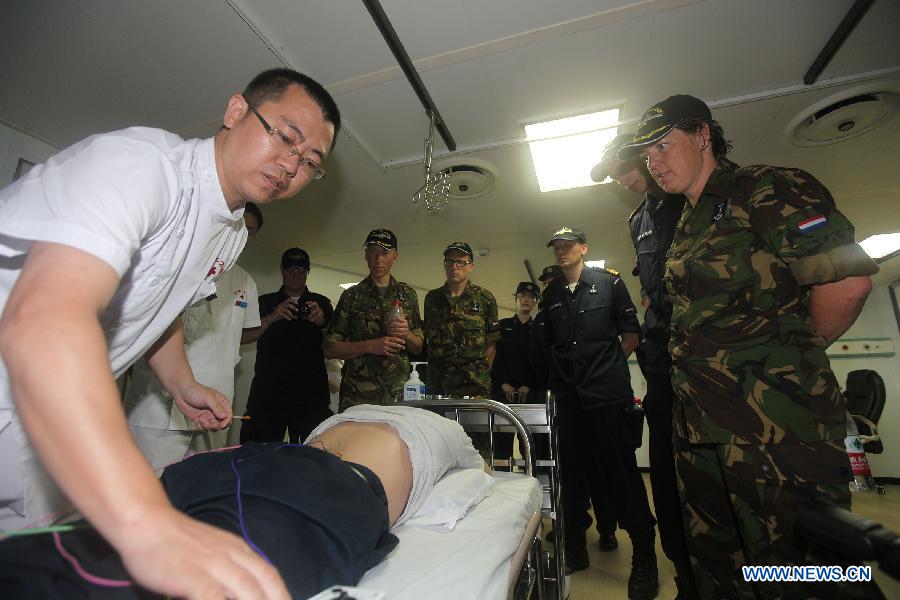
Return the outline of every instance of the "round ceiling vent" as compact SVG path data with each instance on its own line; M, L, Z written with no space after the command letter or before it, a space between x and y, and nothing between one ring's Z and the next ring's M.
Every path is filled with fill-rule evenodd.
M447 174L450 179L449 197L453 199L466 199L484 195L492 190L495 184L495 174L491 168L479 161L480 164L473 164L468 161L464 164L456 164L442 167L440 171Z
M813 108L811 113L796 121L791 131L791 141L800 146L819 146L838 142L870 130L894 114L900 105L900 95L893 92L875 92L854 95L836 101L832 99L825 104Z

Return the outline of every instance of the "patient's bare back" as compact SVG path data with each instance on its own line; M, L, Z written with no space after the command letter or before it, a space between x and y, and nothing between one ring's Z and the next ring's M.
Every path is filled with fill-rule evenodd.
M389 516L391 525L395 523L403 511L409 498L412 486L413 474L408 448L394 428L390 425L383 423L353 422L342 422L336 424L309 441L308 445L320 447L346 461L361 464L372 470L380 479L387 495Z

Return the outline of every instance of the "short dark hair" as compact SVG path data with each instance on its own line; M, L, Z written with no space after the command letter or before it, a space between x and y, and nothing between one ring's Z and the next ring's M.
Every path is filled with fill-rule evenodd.
M331 145L332 150L337 140L337 136L341 126L341 118L340 111L331 94L319 83L313 79L303 74L293 70L284 68L276 68L261 72L248 84L242 94L250 106L255 108L267 101L278 101L290 85L297 84L308 93L322 110L325 120L331 123L334 127L334 138Z
M676 125L676 128L688 133L698 133L701 129L704 123L708 124L710 133L710 142L714 158L718 161L724 159L733 147L731 140L727 140L724 135L724 132L720 124L714 120L707 120L692 118L686 119Z
M249 213L255 217L257 222L257 231L261 230L263 223L263 217L261 211L256 204L250 202L246 202L245 207L245 213Z

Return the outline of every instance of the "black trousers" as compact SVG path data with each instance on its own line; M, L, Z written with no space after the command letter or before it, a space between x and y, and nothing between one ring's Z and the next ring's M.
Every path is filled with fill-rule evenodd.
M690 569L690 561L687 549L675 468L673 440L673 396L670 377L667 373L654 373L644 372L647 383L647 392L643 403L649 431L649 447L650 479L661 544L665 555L675 564Z
M601 474L593 468L593 460L584 452L580 452L574 459L579 463L576 467L583 476L573 478L570 490L573 495L573 510L576 503L574 499L577 498L577 504L582 508L576 512L567 512L566 517L567 522L572 521L573 526L578 526L585 531L592 525L589 509L593 508L597 532L602 535L614 533L617 528L617 520L614 502L610 494L610 490ZM567 485L564 479L564 486Z
M589 488L590 476L596 475L599 487L605 490L619 526L632 534L654 527L655 520L650 510L645 485L636 463L635 450L641 442L634 439L634 429L626 409L627 405L586 409L581 407L577 394L557 394L557 420L559 436L562 484L562 502L565 519L567 543L578 543L584 539L584 526L578 516L583 514L584 503L583 490Z
M348 462L314 447L274 444L249 444L230 451L199 454L166 468L161 480L172 505L193 518L246 538L277 567L293 598L308 598L333 585L356 585L365 573L391 552L399 541L391 534L386 493L377 475L365 466ZM28 599L65 598L128 600L160 597L138 587L101 587L82 577L56 547L54 537L45 533L0 540L0 598ZM90 526L83 522L78 529L60 534L59 544L90 574L126 582L131 580L115 550Z
M248 442L279 442L284 440L285 432L288 431L290 443L302 443L315 427L333 414L327 405L320 405L268 406L250 403L245 412L251 418L241 424L240 443L244 444Z

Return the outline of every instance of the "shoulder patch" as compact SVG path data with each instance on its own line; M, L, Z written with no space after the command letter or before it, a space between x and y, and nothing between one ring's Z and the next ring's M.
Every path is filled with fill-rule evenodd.
M827 219L822 213L799 222L797 226L800 231L805 233L821 227L827 224Z

